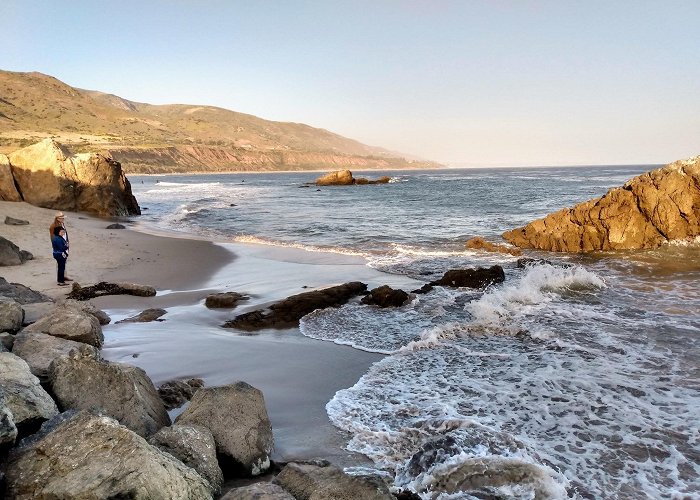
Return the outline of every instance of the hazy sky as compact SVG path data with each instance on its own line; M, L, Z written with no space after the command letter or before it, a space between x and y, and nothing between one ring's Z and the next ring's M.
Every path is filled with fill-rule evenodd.
M324 128L360 141L438 161L474 165L521 165L661 163L700 154L700 0L569 1L325 0L310 1L126 0L114 1L0 0L0 70L45 72L75 87L105 91L139 102L211 104L275 120L301 122Z

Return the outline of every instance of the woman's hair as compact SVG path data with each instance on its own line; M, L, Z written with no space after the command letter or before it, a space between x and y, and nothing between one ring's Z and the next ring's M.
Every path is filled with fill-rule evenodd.
M64 230L64 228L60 226L56 227L55 227L53 232L55 236L59 236L60 231Z

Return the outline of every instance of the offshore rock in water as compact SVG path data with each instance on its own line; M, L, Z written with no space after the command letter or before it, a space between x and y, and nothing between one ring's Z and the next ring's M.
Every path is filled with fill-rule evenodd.
M355 183L355 181L350 170L342 170L328 173L316 179L315 184L318 186L345 185L351 185Z
M258 310L240 315L221 326L228 328L235 328L247 331L252 331L264 328L286 328L298 326L301 318L317 309L322 309L328 307L335 307L345 304L352 298L366 291L367 285L360 282L351 282L341 285L294 295L270 306L269 310Z
M482 288L495 283L499 283L505 281L505 274L503 268L497 264L488 268L464 269L456 269L447 271L439 280L433 281L428 285L433 286L464 287L473 288Z
M480 457L462 460L453 467L445 467L428 479L424 479L420 485L420 493L430 492L454 494L463 492L478 498L530 498L541 499L565 497L566 493L563 487L554 482L544 469L533 464L516 459L508 458Z
M494 253L506 253L512 255L517 256L522 254L522 250L516 247L500 244L496 244L488 241L482 237L477 236L470 239L465 243L465 247L468 249L482 250Z
M392 289L388 284L371 290L361 301L363 304L370 305L376 305L383 308L390 307L399 307L406 303L409 299L409 294L400 289Z
M585 252L598 250L648 249L657 247L668 241L684 239L700 235L700 155L691 159L678 161L634 178L621 187L611 189L603 196L554 213L520 228L503 233L503 237L510 243L519 247L564 252Z

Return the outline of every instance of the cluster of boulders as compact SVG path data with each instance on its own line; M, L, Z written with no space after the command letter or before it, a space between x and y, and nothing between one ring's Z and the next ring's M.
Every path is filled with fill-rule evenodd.
M566 252L587 252L597 250L618 250L655 248L668 241L685 239L700 236L700 156L685 160L681 160L633 178L622 186L610 190L603 196L559 211L503 234L505 240L517 247Z
M222 498L231 499L261 498L280 499L393 499L386 484L379 479L351 477L324 461L286 464L273 479L268 473L272 467L273 435L262 392L242 381L219 387L205 387L202 379L172 380L156 388L145 372L136 366L102 360L100 350L104 340L102 329L112 319L88 302L69 299L58 302L18 284L10 284L0 277L0 425L0 496L16 499L84 498L209 499L220 495L226 478L263 477L262 482L229 490ZM172 423L167 411L189 402L188 406Z
M364 178L354 178L352 172L349 170L341 170L337 171L334 171L319 177L315 180L314 184L318 186L337 186L356 185L379 184L385 184L390 182L391 178L387 176L383 176L375 180L371 180Z
M120 163L110 157L95 153L73 154L66 148L51 138L12 153L8 156L0 154L0 201L24 201L37 206L69 211L81 211L93 213L103 216L115 216L140 214L140 208L132 193L130 184L123 173Z

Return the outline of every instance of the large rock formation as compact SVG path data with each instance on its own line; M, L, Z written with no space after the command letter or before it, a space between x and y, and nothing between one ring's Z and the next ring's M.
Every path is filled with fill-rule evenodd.
M43 333L57 337L78 342L82 342L100 348L104 340L103 332L100 325L100 321L93 315L85 311L69 306L56 307L49 315L45 316L28 326L22 331L26 332Z
M364 178L354 178L352 172L349 170L337 170L339 171L334 171L319 177L315 181L316 186L341 186L359 184L357 185L378 184L385 184L390 182L391 178L387 176L383 176L375 180L371 180Z
M504 233L503 237L510 243L520 247L553 251L582 252L597 250L614 250L655 248L668 241L693 237L700 235L700 156L691 159L678 161L634 178L621 187L612 189L603 196L554 213L520 228Z
M130 184L122 171L120 163L110 157L95 153L73 154L60 144L49 138L9 155L9 169L12 181L5 179L0 185L0 199L19 201L17 195L24 201L42 207L70 211L83 211L105 216L140 214L140 209L136 200L132 194ZM0 158L0 173L7 172L8 168Z
M35 333L23 331L15 337L12 349L12 353L22 358L28 365L32 373L42 381L48 380L49 370L50 365L55 359L68 354L72 350L82 347L91 351L96 360L100 358L99 351L94 347L81 343L41 333Z
M84 411L76 413L68 412L45 424L40 433L25 440L10 454L7 465L7 498L46 500L63 498L86 499L197 500L212 499L210 485L195 471L170 455L147 443L144 439L107 416L95 415Z

